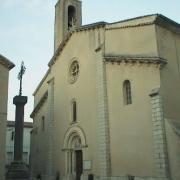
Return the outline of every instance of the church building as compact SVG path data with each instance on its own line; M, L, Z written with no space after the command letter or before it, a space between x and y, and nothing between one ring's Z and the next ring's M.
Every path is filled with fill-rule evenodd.
M4 180L5 176L5 158L6 152L5 154L6 136L6 131L7 113L8 93L9 72L15 65L5 57L0 54L0 180Z
M103 179L114 180L180 180L180 174L180 59L180 24L160 14L147 15L113 23L99 22L82 26L82 2L78 0L59 0L55 7L55 25L54 54L48 65L48 70L36 89L34 93L34 109L31 115L33 119L33 129L31 135L31 173L34 179L49 180L99 180Z

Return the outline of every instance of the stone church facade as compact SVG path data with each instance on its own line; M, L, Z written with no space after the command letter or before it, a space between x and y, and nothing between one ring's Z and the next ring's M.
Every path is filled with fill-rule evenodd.
M149 15L113 23L100 22L82 26L81 2L77 0L61 0L56 3L55 26L55 49L54 54L48 65L50 67L34 93L34 109L31 115L34 122L31 138L31 172L34 179L52 180L56 179L71 180L89 179L134 180L180 180L180 113L179 109L180 101L180 28L179 24L159 14Z
M1 55L0 56L0 179L3 180L4 180L5 176L5 157L6 153L5 153L6 135L6 131L7 113L8 93L9 72L15 65L11 62L5 57Z

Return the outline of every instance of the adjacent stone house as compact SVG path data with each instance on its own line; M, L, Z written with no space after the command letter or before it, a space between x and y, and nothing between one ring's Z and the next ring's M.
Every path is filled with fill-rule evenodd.
M44 180L63 179L73 180L88 179L93 179L130 180L180 180L180 174L180 98L179 94L180 90L180 25L164 16L159 14L148 15L113 23L100 22L82 26L81 2L77 0L61 0L56 3L55 24L55 49L54 54L48 65L50 67L34 93L34 109L31 115L34 122L31 138L31 170L34 179L39 178Z
M7 121L6 136L6 166L7 170L8 168L11 164L12 161L13 163L14 157L14 147L15 129L15 121ZM29 166L30 152L30 136L33 125L32 122L24 122L23 137L23 162L28 166Z
M6 131L7 111L8 91L8 88L9 72L14 66L14 64L8 60L8 59L1 55L0 56L0 179L3 180L4 180L5 170L5 149Z

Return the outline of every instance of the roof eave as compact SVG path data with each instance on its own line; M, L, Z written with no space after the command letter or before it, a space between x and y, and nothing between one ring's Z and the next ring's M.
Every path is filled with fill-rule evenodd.
M8 59L2 55L0 53L0 63L10 70L15 67L15 64L13 63Z
M53 65L55 63L56 59L63 49L67 43L70 38L71 38L72 34L76 32L85 31L87 30L100 28L104 27L108 24L107 23L102 21L103 22L99 22L95 23L82 26L74 29L67 34L65 38L60 44L56 51L51 59L48 64L49 67Z
M159 13L155 19L154 24L158 25L169 30L178 34L180 34L180 24L179 24L176 22L160 14Z

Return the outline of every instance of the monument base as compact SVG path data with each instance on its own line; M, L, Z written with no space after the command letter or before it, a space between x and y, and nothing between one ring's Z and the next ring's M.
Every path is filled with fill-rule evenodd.
M30 180L30 175L29 170L26 165L22 162L12 162L6 175L6 180Z

